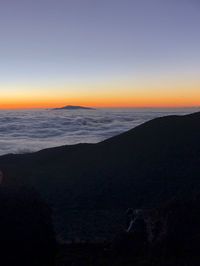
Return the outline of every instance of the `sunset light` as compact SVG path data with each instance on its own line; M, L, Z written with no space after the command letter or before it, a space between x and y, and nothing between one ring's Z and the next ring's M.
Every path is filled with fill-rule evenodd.
M146 79L146 81L120 82L114 82L106 84L98 83L100 84L72 84L59 87L29 87L29 85L22 85L18 87L6 86L4 91L2 91L0 101L0 109L7 109L40 108L50 108L68 105L81 105L95 107L120 107L124 108L145 107L194 107L199 105L200 93L200 81L190 80L183 81L177 80L160 80L154 81Z
M200 48L199 25L200 21L197 2L184 0L180 6L179 1L160 1L156 0L148 1L129 1L125 4L120 0L116 2L112 0L110 4L105 1L76 1L61 1L58 6L51 1L44 0L40 2L18 0L23 6L14 1L11 6L6 2L1 6L0 13L1 43L0 58L0 70L1 74L0 85L0 109L21 108L44 108L60 106L69 104L102 107L133 107L200 106Z

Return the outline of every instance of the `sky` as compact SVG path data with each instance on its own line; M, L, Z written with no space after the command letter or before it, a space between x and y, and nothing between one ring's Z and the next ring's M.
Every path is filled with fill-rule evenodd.
M200 106L200 4L199 0L45 0L1 0L0 15L0 108L27 108L56 107L66 105L83 105L99 107L159 107Z

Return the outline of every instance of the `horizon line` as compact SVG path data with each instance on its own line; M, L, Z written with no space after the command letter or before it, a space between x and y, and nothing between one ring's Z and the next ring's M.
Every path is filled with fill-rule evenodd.
M165 106L94 106L76 105L65 105L68 106L76 106L92 108L99 109L191 109L200 108L200 104L199 106L196 105L192 106L194 105L172 106L173 105ZM37 110L43 110L48 109L61 108L65 106L58 106L52 107L52 106L50 107L11 107L1 108L0 106L0 110Z

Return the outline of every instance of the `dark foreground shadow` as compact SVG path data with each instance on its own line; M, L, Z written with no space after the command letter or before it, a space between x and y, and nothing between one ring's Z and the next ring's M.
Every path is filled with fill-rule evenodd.
M49 208L40 198L37 193L33 190L22 188L24 189L14 189L1 187L0 192L0 265L5 266L12 266L16 265L25 266L49 266L54 265L55 249L55 244L54 235L51 218L51 212Z
M194 195L189 199L185 200L181 199L175 199L160 208L145 210L141 210L142 215L138 219L134 218L133 227L130 231L125 230L116 235L112 242L104 243L84 243L63 245L59 247L57 257L57 266L65 266L69 265L80 266L139 266L200 266L200 250L199 246L200 240L200 199L199 195Z

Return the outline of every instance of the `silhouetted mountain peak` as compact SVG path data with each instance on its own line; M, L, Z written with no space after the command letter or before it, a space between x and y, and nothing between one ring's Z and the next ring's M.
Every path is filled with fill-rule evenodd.
M96 110L93 108L81 106L78 106L68 105L63 107L57 108L52 109L54 110Z

